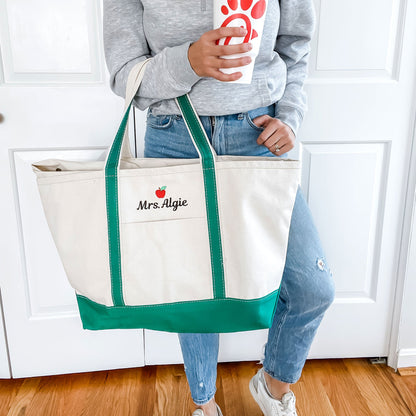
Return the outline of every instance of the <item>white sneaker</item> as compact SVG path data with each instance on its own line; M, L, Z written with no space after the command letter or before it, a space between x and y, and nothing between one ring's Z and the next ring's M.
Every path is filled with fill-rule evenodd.
M202 409L197 409L193 412L192 416L205 416L205 415ZM217 408L218 416L223 416L223 415L219 406L217 405L219 404L216 404Z
M291 390L283 395L281 400L274 399L268 391L264 375L263 366L250 381L249 386L250 391L253 397L263 412L264 416L297 416L295 404L296 400L294 393Z

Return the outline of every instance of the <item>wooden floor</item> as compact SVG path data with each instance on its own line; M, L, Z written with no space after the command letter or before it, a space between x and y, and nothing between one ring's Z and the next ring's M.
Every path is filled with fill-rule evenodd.
M49 376L7 380L0 380L0 416L154 416L190 416L194 408L182 364L178 365L155 366L54 376ZM401 376L392 369L383 364L370 364L367 359L334 359L332 360L308 360L305 366L300 380L291 387L297 396L298 416L387 416L416 415L416 375ZM250 379L261 366L255 362L243 362L241 363L218 363L218 372L216 400L222 409L225 416L261 416L262 414L249 392L248 385Z

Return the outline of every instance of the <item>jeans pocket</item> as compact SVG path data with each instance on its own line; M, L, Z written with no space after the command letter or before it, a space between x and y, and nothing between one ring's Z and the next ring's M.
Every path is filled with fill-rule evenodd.
M268 115L272 117L274 116L274 104L269 105L271 106L262 107L251 110L245 113L245 118L249 126L256 130L260 132L264 130L264 128L262 127L257 126L253 121L253 119L262 115Z
M154 115L150 112L148 112L147 117L147 125L152 128L159 129L165 129L169 128L172 124L175 117L174 115Z

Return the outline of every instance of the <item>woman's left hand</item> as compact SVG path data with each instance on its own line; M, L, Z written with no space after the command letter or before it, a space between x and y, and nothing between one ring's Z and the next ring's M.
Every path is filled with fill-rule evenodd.
M271 152L278 156L279 156L291 150L294 146L295 136L291 128L280 120L267 115L263 115L252 119L253 123L259 127L264 127L264 131L259 136L257 140L257 144L266 146L269 150ZM280 149L276 153L276 146Z

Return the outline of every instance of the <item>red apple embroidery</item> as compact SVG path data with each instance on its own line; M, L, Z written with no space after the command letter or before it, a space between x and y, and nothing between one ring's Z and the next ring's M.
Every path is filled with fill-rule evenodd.
M220 27L226 27L234 20L239 19L244 21L245 25L245 29L247 29L247 34L242 43L246 43L259 36L256 30L252 29L252 19L260 19L265 14L266 8L266 0L258 0L253 6L253 0L227 0L228 6L224 5L221 8L221 13L224 15L225 19ZM225 40L224 45L228 45L231 41L231 37L227 37ZM215 44L219 45L219 40L217 40ZM231 8L232 14L228 16ZM241 11L237 10L240 6Z
M166 193L165 188L166 190L166 186L161 186L163 187L159 187L159 189L155 191L156 196L159 198L164 198Z

